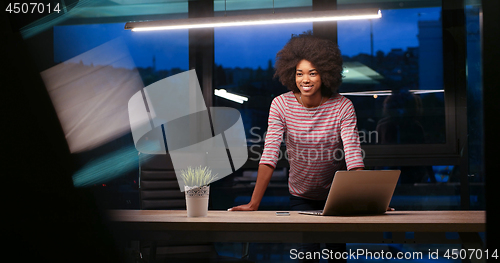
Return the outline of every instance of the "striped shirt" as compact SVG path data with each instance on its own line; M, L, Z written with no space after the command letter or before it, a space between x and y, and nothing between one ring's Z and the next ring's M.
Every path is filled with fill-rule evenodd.
M331 97L317 108L306 109L298 102L292 92L288 92L275 98L272 102L269 114L267 135L266 133L264 150L259 164L268 164L275 168L279 157L284 157L288 159L290 165L289 178L289 190L292 195L313 200L323 200L327 197L334 173L338 170L345 169L345 163L348 170L360 167L364 167L358 132L356 125L357 120L352 101L339 94ZM286 155L280 155L280 146L283 139L285 135Z

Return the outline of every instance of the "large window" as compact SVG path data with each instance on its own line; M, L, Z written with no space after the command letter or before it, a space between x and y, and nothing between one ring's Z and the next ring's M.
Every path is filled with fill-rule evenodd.
M430 4L421 4L411 7L392 5L382 9L383 18L377 20L341 21L337 23L338 42L344 59L344 80L339 92L353 101L357 114L361 143L365 153L365 165L370 169L400 169L402 173L393 204L400 209L424 210L429 209L459 209L464 207L464 197L473 202L478 199L477 193L480 185L471 188L471 195L467 194L462 178L467 171L468 162L457 153L457 139L465 127L457 121L457 97L460 91L457 86L445 88L446 79L444 60L454 54L444 52L443 45L450 45L443 38L443 12L440 1L435 1ZM313 29L312 25L299 26L259 27L215 30L215 90L221 89L249 98L241 104L218 96L214 96L214 105L238 108L242 114L246 131L250 154L255 168L267 128L268 111L272 99L288 90L279 83L271 78L275 55L292 35ZM239 172L231 185L248 190L239 192L234 202L243 203L248 202L252 187L244 185L255 181L256 172L252 169ZM287 194L285 190L281 191L280 187L286 187L286 170L279 169L270 185L271 192L277 197L265 201L270 209L279 207L279 196ZM340 4L339 8L353 8Z
M465 168L458 158L451 160L442 158L447 154L454 154L456 150L448 145L455 145L457 127L453 125L454 119L454 110L447 105L456 95L456 89L445 89L443 61L445 55L443 51L443 14L441 5L410 8L382 9L383 19L364 21L338 21L338 42L343 52L345 65L345 79L340 91L354 102L357 113L362 146L367 152L367 163L369 168L382 169L401 169L401 177L391 204L400 209L423 210L448 209L458 209L462 206L461 185L461 171ZM424 160L431 155L438 158ZM388 156L379 159L375 156ZM377 159L371 162L371 158Z
M110 65L116 68L124 68L132 70L138 70L141 76L145 86L163 78L188 70L188 34L187 30L174 31L158 33L159 32L144 32L134 33L128 30L124 30L124 23L109 24L71 25L54 27L54 63L61 63L82 62L82 64L95 66L102 65ZM120 49L120 57L121 61L113 61L117 58L98 58L92 55L92 50L109 43Z
M429 8L418 8L383 10L383 18L375 20L345 21L338 21L338 42L344 57L344 79L340 92L352 100L358 114L358 125L363 143L372 144L408 144L441 143L446 142L445 129L445 111L442 62L438 58L442 57L441 7L431 7Z

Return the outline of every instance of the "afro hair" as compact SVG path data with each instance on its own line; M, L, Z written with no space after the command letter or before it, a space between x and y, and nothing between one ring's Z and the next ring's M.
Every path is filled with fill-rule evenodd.
M297 36L293 36L283 48L277 53L275 67L275 72L274 77L279 79L282 84L295 93L300 92L296 85L295 78L297 64L304 59L310 62L314 65L321 78L322 83L321 92L323 96L329 97L338 92L338 89L342 82L342 57L338 45L332 41L314 36L309 32Z

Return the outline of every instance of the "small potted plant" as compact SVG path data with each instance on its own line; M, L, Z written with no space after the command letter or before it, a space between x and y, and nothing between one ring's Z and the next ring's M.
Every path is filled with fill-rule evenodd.
M189 167L185 170L181 170L181 178L184 183L186 201L187 213L188 217L203 217L207 216L208 211L209 191L209 184L217 180L219 175L213 174L209 167L204 167L200 166L195 168Z

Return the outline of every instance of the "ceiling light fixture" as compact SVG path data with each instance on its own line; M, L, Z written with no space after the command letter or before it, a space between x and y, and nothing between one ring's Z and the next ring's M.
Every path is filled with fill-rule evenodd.
M244 101L248 101L248 98L243 96L242 96L227 92L225 89L215 89L214 92L215 95L221 97L238 103L243 104Z
M336 10L320 11L271 14L249 15L235 16L213 17L198 18L178 19L154 21L131 22L125 23L125 29L135 31L173 30L180 29L210 28L219 27L241 26L254 25L285 24L293 23L314 22L321 22L347 20L377 19L382 17L380 9L356 9L354 10Z
M346 92L340 93L341 95L346 96L388 96L393 95L391 90L378 90L374 91L364 91L350 92ZM441 89L442 90L409 90L409 93L418 95L419 94L441 93L445 91Z

